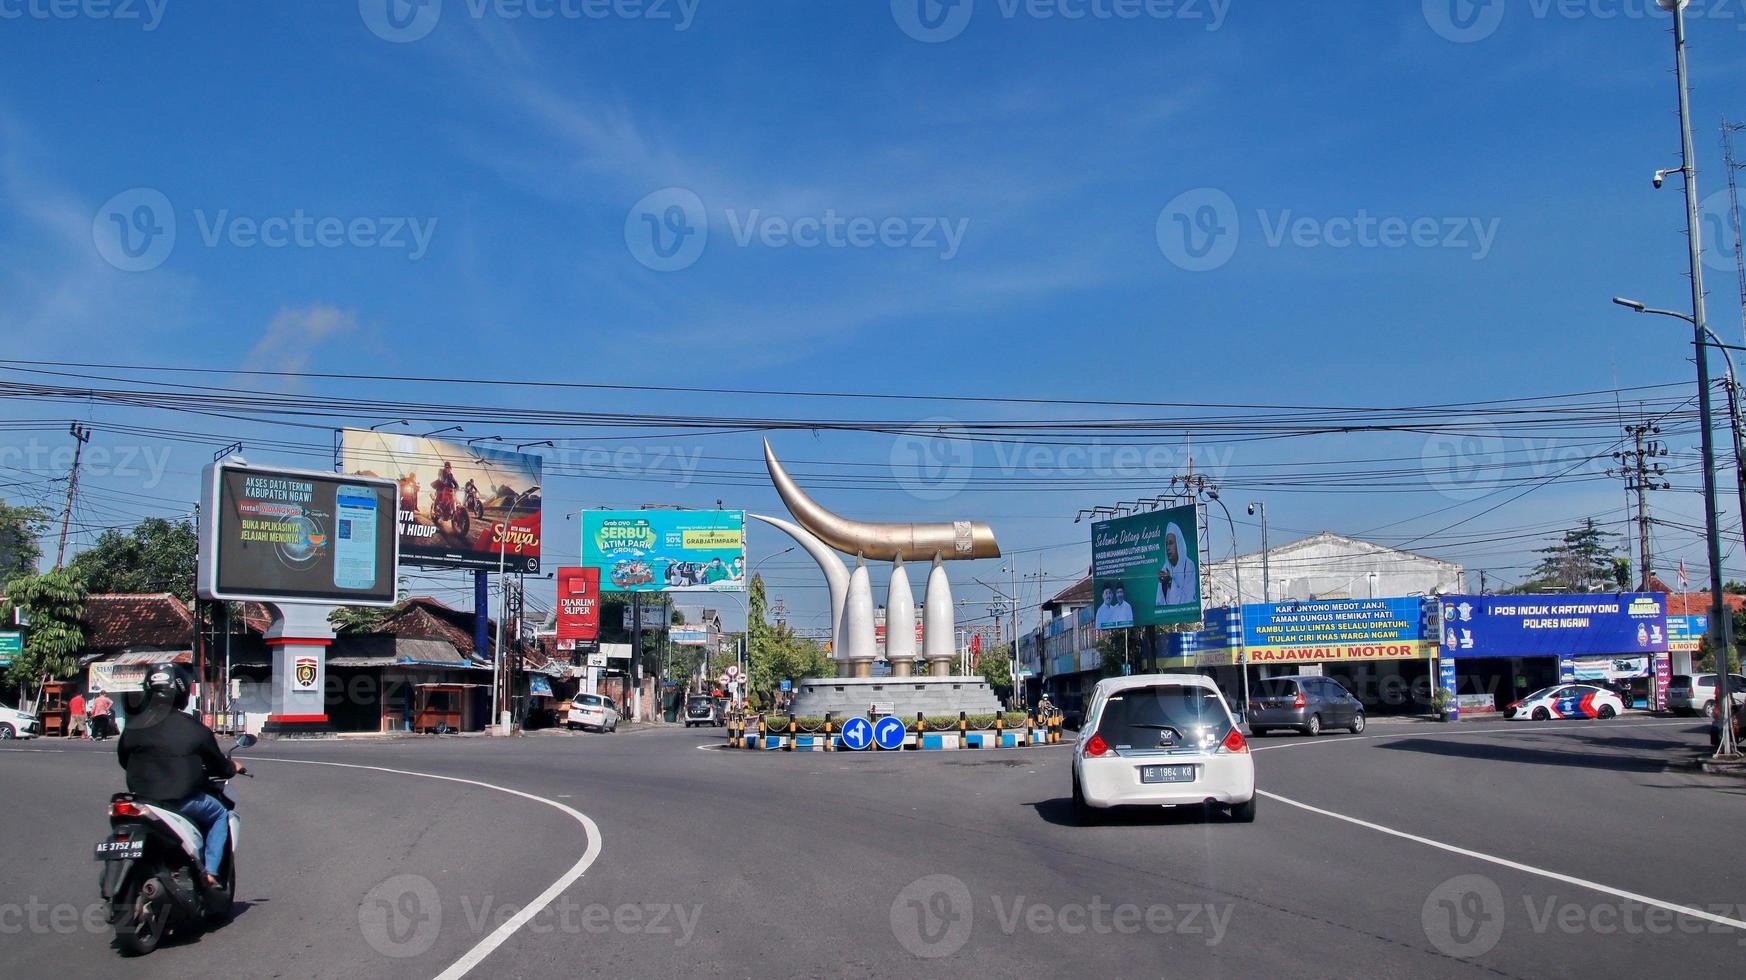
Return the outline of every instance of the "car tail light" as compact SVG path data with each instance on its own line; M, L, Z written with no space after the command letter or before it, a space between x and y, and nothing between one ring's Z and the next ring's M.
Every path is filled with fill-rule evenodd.
M1246 740L1239 729L1233 727L1221 743L1221 748L1228 752L1242 754L1246 754L1250 751Z
M1303 692L1299 689L1294 698L1293 707L1297 709L1301 709L1307 707L1307 700Z
M122 800L112 802L110 814L114 817L138 817L144 815L144 811L131 801Z
M1088 757L1102 757L1113 753L1106 741L1098 734L1094 734L1086 744L1085 753Z

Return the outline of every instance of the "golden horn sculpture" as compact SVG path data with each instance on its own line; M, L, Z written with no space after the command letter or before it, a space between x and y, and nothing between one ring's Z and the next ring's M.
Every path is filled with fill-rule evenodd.
M968 560L1000 557L1001 552L991 527L983 522L961 521L934 523L873 523L850 520L830 512L811 499L789 476L765 439L764 446L767 467L777 490L787 508L801 526L838 551L876 561L929 561L937 556L945 560Z

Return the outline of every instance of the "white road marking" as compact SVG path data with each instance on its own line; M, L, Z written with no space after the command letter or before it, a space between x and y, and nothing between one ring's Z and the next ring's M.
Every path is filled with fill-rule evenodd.
M1367 829L1463 856L1635 902L1746 931L1746 921L1737 920L1699 909L1668 902L1584 879L1535 867L1497 856L1456 846L1313 806L1263 791L1258 791L1258 795L1313 813L1349 823Z
M1448 852L1642 904L1745 931L1746 922L1695 908L1665 901L1580 878L1532 866L1494 855L1461 847L1388 827L1277 795L1258 789L1258 795L1297 808L1377 832ZM1298 742L1274 746L1255 746L1252 751L1298 747L1306 745L1327 745L1364 740L1418 736L1422 737L1445 738L1479 734L1586 731L1602 726L1590 724L1577 726L1537 727L1515 727L1464 731L1406 732ZM1603 726L1612 729L1624 729L1683 726L1692 722L1658 722Z
M597 825L586 815L562 803L518 790L470 779L422 772L356 764L250 756L244 761L324 766L372 771L440 780L479 787L527 799L553 807L575 819L583 827L588 843L578 861L544 891L437 976L436 980L458 980L469 972L554 901L587 871L601 853L601 838Z
M1257 745L1258 740L1251 736L1250 745L1253 752L1314 746L1323 746L1369 740L1412 737L1435 738L1465 737L1471 735L1546 732L1557 733L1598 729L1619 730L1643 728L1690 726L1693 720L1634 723L1580 723L1541 727L1529 727L1518 725L1513 727L1465 730L1446 730L1424 731L1417 728L1405 731L1330 738L1306 738L1280 744Z

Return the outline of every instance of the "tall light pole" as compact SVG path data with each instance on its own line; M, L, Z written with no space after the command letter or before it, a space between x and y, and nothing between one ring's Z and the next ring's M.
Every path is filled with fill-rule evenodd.
M1263 603L1271 603L1270 576L1270 563L1268 521L1264 502L1256 501L1248 504L1248 512L1251 517L1259 514L1261 525L1262 568L1263 574Z
M1232 558L1237 600L1236 643L1241 674L1241 696L1244 709L1243 714L1246 719L1250 699L1248 665L1244 640L1243 593L1241 579L1240 559L1234 521L1228 508L1223 502L1217 489L1206 485L1201 491L1206 498L1219 505L1224 512L1231 532L1232 542Z
M1746 520L1746 439L1743 435L1737 395L1738 376L1728 349L1713 331L1693 317L1676 311L1651 308L1638 301L1615 297L1613 303L1640 313L1677 318L1693 324L1700 382L1705 386L1702 399L1705 483L1706 537L1710 553L1712 593L1710 611L1712 650L1717 651L1717 708L1723 736L1716 754L1729 756L1737 751L1732 732L1732 705L1729 654L1733 648L1732 619L1722 602L1719 535L1714 474L1715 462L1708 397L1707 351L1712 346L1721 349L1728 364L1727 376L1730 398L1730 425L1735 456L1736 486L1743 520Z

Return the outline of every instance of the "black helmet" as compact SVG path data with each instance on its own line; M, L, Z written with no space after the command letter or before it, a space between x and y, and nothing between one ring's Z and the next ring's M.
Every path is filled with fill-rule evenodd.
M180 667L173 663L152 664L147 670L144 685L145 692L153 700L173 702L179 711L187 704L190 690L189 682Z

